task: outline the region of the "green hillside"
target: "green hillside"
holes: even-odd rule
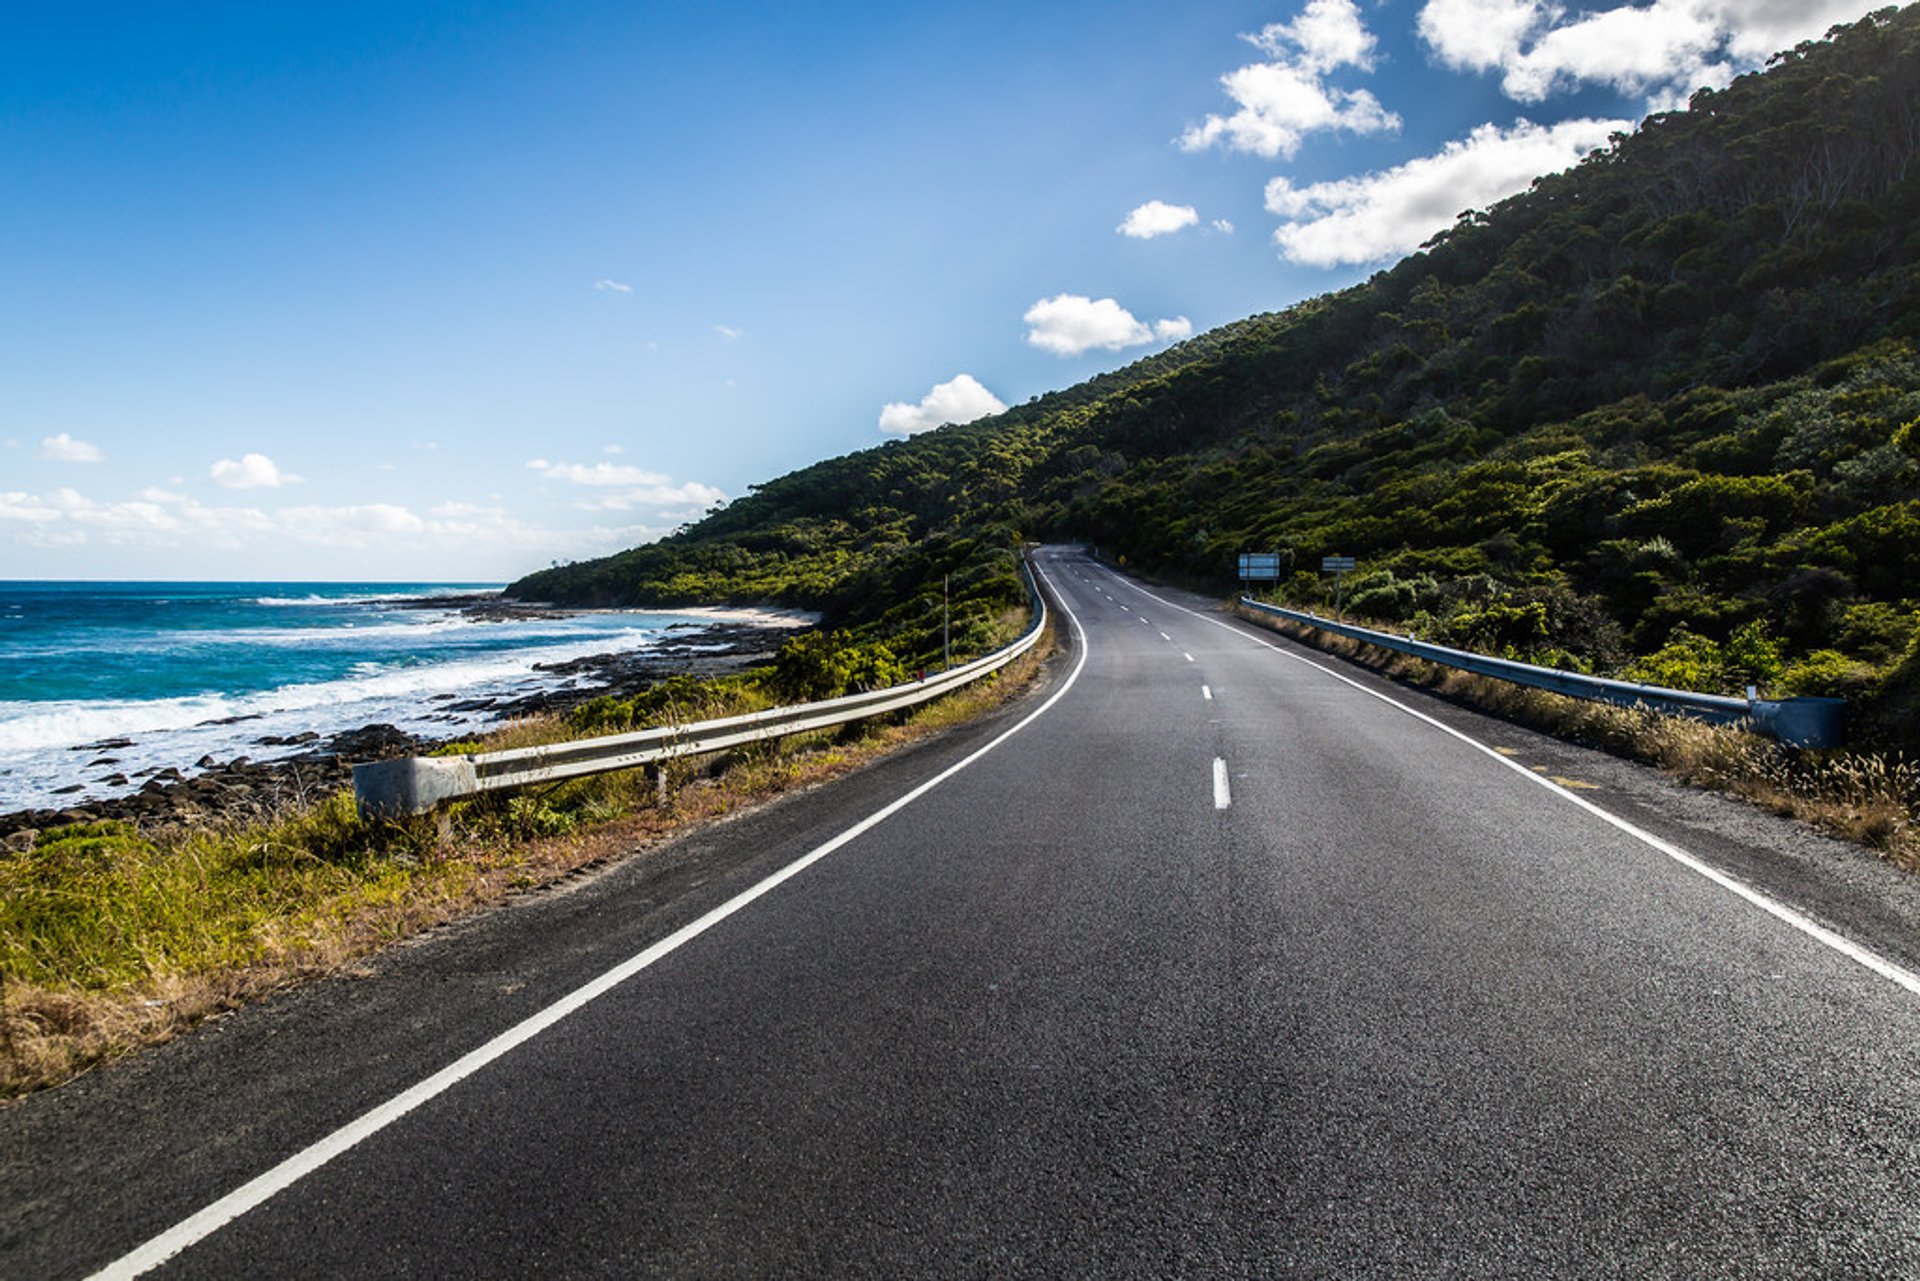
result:
[[[1295,569],[1283,592],[1301,603],[1320,600],[1319,557],[1336,552],[1360,558],[1347,590],[1354,611],[1454,643],[1717,689],[1757,679],[1779,692],[1842,692],[1859,702],[1866,741],[1919,747],[1920,427],[1920,7],[1880,12],[1663,116],[1571,170],[1461,221],[1422,250],[1360,286],[1218,329],[1137,364],[979,422],[882,445],[782,476],[659,544],[530,576],[509,589],[522,598],[593,604],[758,601],[804,606],[916,656],[938,651],[941,576],[951,575],[959,647],[1020,596],[1011,550],[1021,538],[1081,538],[1154,573],[1226,591],[1239,550],[1279,550]]]

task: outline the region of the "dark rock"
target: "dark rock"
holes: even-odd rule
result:
[[[123,787],[129,785],[129,780],[125,774],[115,773],[98,780],[99,784],[104,786]]]
[[[89,744],[80,745],[70,749],[77,751],[102,751],[122,749],[135,745],[133,740],[125,738],[112,738]]]
[[[83,784],[72,784],[63,787],[52,789],[52,795],[65,795],[79,792],[85,789]]]

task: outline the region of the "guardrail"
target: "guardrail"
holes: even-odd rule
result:
[[[1005,666],[1037,644],[1047,622],[1046,603],[1030,572],[1023,566],[1034,608],[1032,625],[1018,640],[993,653],[910,684],[731,717],[535,747],[447,756],[405,758],[352,766],[357,809],[364,818],[387,818],[427,812],[442,802],[493,791],[642,766],[681,757],[699,755],[829,727],[910,707],[940,697]]]
[[[1487,656],[1323,618],[1312,613],[1283,608],[1242,596],[1239,603],[1248,609],[1453,668],[1585,700],[1653,710],[1721,724],[1747,723],[1757,732],[1794,747],[1835,748],[1845,743],[1845,700],[1807,697],[1772,700],[1711,695],[1596,677]]]

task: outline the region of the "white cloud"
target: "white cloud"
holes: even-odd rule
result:
[[[1458,70],[1490,70],[1518,57],[1528,37],[1548,19],[1539,0],[1428,0],[1417,17],[1417,31],[1443,64]]]
[[[608,444],[602,447],[602,452],[610,456],[617,456],[624,453],[624,446],[617,444]]]
[[[1484,207],[1527,188],[1534,177],[1566,168],[1606,142],[1612,134],[1632,128],[1627,121],[1578,119],[1543,128],[1521,119],[1510,131],[1482,124],[1467,139],[1450,142],[1439,154],[1418,158],[1386,171],[1296,188],[1285,178],[1275,178],[1266,186],[1266,208],[1287,220],[1275,233],[1275,242],[1289,261],[1324,267],[1373,262],[1407,253],[1453,222],[1462,211]]]
[[[1176,206],[1154,199],[1133,209],[1116,229],[1121,234],[1132,238],[1145,239],[1171,234],[1198,223],[1197,211],[1191,206]]]
[[[735,341],[745,336],[745,330],[725,324],[716,324],[713,328],[716,333],[729,342]]]
[[[1235,230],[1234,224],[1230,221],[1225,219],[1216,219],[1210,224],[1213,229],[1223,234],[1232,234]]]
[[[41,524],[62,520],[63,512],[37,496],[18,491],[0,492],[0,521]]]
[[[1005,411],[1007,406],[969,374],[962,373],[947,382],[936,384],[918,404],[891,402],[884,406],[879,417],[879,429],[885,433],[912,435],[948,424],[962,424]]]
[[[300,477],[282,472],[270,458],[257,452],[249,452],[239,460],[221,459],[212,464],[209,470],[210,479],[218,486],[233,489],[274,488],[302,482]]]
[[[1500,72],[1503,93],[1520,102],[1539,102],[1554,94],[1597,85],[1648,98],[1651,107],[1680,106],[1695,87],[1724,85],[1737,73],[1757,67],[1774,52],[1822,35],[1833,25],[1863,16],[1868,0],[1653,0],[1651,4],[1576,10],[1541,0],[1427,0],[1418,17],[1418,31],[1441,63],[1455,69]]]
[[[1348,65],[1371,71],[1374,37],[1366,29],[1354,0],[1311,0],[1292,22],[1270,24],[1259,33],[1245,39],[1277,60],[1295,56],[1299,65],[1320,73]]]
[[[634,292],[631,285],[615,280],[607,278],[602,278],[594,282],[594,288],[599,291],[608,292],[624,295],[630,295]]]
[[[498,507],[449,500],[420,513],[398,504],[310,505],[267,511],[251,507],[207,506],[185,495],[148,487],[126,502],[97,501],[64,486],[42,495],[0,491],[0,547],[24,548],[36,555],[52,550],[82,548],[173,549],[240,554],[284,564],[305,554],[314,566],[337,565],[339,551],[378,548],[387,562],[452,567],[494,564],[509,572],[556,557],[577,558],[606,554],[661,537],[673,523],[598,522],[586,527],[554,527],[523,520]]]
[[[42,439],[36,456],[43,460],[82,463],[104,462],[105,454],[99,447],[91,443],[75,439],[66,432]]]
[[[667,484],[671,479],[664,474],[652,472],[629,464],[619,464],[603,461],[590,464],[550,462],[542,457],[528,461],[526,467],[547,478],[585,486],[622,486]]]
[[[419,534],[427,529],[427,522],[405,506],[385,502],[339,506],[301,506],[282,509],[276,515],[279,529],[297,541],[314,545],[354,547],[370,545],[389,537]]]
[[[1188,336],[1192,326],[1184,317],[1158,321],[1150,325],[1138,319],[1111,297],[1095,300],[1079,295],[1062,294],[1036,302],[1022,317],[1028,326],[1027,343],[1063,357],[1077,356],[1096,347],[1110,351]]]
[[[1293,156],[1308,133],[1325,130],[1344,130],[1363,134],[1396,131],[1402,122],[1366,90],[1338,90],[1324,83],[1327,73],[1348,66],[1370,71],[1374,39],[1362,22],[1354,0],[1312,0],[1293,22],[1271,24],[1248,39],[1271,60],[1244,66],[1224,76],[1220,84],[1239,109],[1230,115],[1209,115],[1202,124],[1189,128],[1179,141],[1184,150],[1199,150],[1216,145],[1269,157]]]
[[[545,478],[582,486],[620,491],[573,503],[579,510],[628,510],[639,507],[704,509],[729,500],[723,490],[700,482],[675,483],[670,476],[629,465],[602,461],[589,464],[556,462],[536,458],[525,465]]]

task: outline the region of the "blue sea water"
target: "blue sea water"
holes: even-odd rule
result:
[[[535,665],[653,645],[671,628],[708,625],[713,619],[685,614],[611,611],[486,621],[455,606],[420,608],[415,602],[495,590],[498,585],[401,583],[209,583],[0,581],[0,812],[113,795],[138,787],[144,773],[171,766],[188,770],[201,758],[268,760],[305,749],[260,744],[263,738],[334,732],[383,721],[417,733],[451,737],[491,723],[489,712],[451,712],[447,704],[562,685],[568,679],[535,670]],[[101,782],[116,773],[128,776],[126,785]],[[132,740],[128,746],[94,747],[110,740]]]

